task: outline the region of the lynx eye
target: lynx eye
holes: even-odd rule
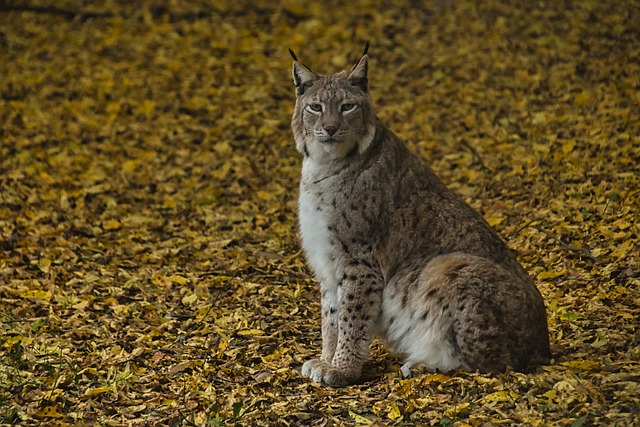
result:
[[[346,113],[353,111],[357,108],[357,105],[348,103],[344,103],[346,104],[342,104],[341,108],[341,112]]]
[[[313,103],[315,104],[309,104],[307,107],[307,109],[313,112],[322,112],[323,108],[321,104],[317,103]]]

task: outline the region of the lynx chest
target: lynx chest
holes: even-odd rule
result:
[[[308,260],[320,280],[329,282],[336,281],[333,277],[331,234],[329,230],[328,215],[321,205],[322,199],[301,185],[299,201],[299,221],[302,246]]]

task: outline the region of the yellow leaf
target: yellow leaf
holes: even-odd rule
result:
[[[223,164],[222,163],[221,167],[213,171],[211,174],[213,178],[219,180],[223,180],[229,173],[231,169],[232,164],[231,166],[230,162],[227,162]]]
[[[153,159],[157,156],[157,153],[154,151],[148,150],[150,151],[146,151],[138,158],[142,161],[147,161]]]
[[[63,414],[59,412],[57,408],[54,406],[45,406],[44,408],[40,409],[36,414],[40,417],[59,418],[63,417]]]
[[[624,231],[613,232],[613,239],[616,240],[622,240],[627,238],[628,236],[628,232]]]
[[[62,190],[60,194],[60,207],[63,211],[67,211],[70,209],[70,205],[66,191]]]
[[[282,356],[282,352],[277,349],[272,352],[272,353],[265,356],[261,356],[261,360],[265,363],[270,363],[277,360]]]
[[[533,143],[532,145],[535,152],[543,153],[544,154],[548,154],[550,151],[550,146],[547,144],[537,143]]]
[[[266,191],[260,190],[259,189],[256,193],[256,196],[260,199],[266,201],[272,200],[276,197],[271,193]]]
[[[178,283],[176,284],[184,285],[188,283],[189,281],[190,280],[186,278],[178,275],[172,275],[168,277],[168,280],[173,283]]]
[[[487,218],[487,221],[490,226],[494,227],[500,224],[504,221],[504,217],[489,217],[491,218]]]
[[[228,341],[223,338],[221,338],[218,344],[218,348],[217,355],[218,358],[222,358],[226,349],[228,348]]]
[[[634,240],[629,239],[620,245],[611,253],[611,257],[618,259],[616,260],[621,260],[626,257],[627,253],[634,247]]]
[[[103,221],[102,225],[104,230],[116,230],[120,228],[121,228],[121,224],[119,221],[115,220],[106,220],[108,221]]]
[[[87,397],[94,397],[108,392],[112,390],[110,386],[102,386],[104,387],[91,388],[86,390],[84,394]]]
[[[591,342],[591,346],[597,349],[606,345],[609,343],[609,340],[605,338],[600,338],[598,339],[592,343]]]
[[[575,386],[569,382],[564,380],[563,380],[556,382],[553,387],[555,390],[573,392],[571,391],[575,390]]]
[[[597,362],[590,360],[576,360],[572,361],[562,362],[561,365],[566,366],[573,369],[584,371],[591,371],[599,367],[599,365]]]
[[[475,416],[471,415],[469,418],[469,424],[474,427],[477,427],[482,425],[485,424],[485,418],[481,416]]]
[[[542,125],[546,124],[548,120],[547,115],[543,112],[536,112],[538,113],[534,113],[532,119],[532,123],[535,125]]]
[[[435,374],[428,374],[423,378],[422,383],[423,385],[428,384],[434,382],[439,383],[444,382],[450,379],[450,377],[446,375],[437,373]]]
[[[212,284],[215,285],[219,285],[224,284],[230,281],[233,277],[229,276],[222,275],[218,276],[214,276],[211,280]],[[222,247],[225,246],[233,240],[229,239],[225,241],[223,242],[227,242],[220,246]]]
[[[504,391],[498,391],[487,395],[481,400],[488,402],[502,402],[514,400],[520,396],[516,392],[510,391],[502,390]]]
[[[137,213],[135,214],[130,215],[123,219],[123,221],[126,226],[130,226],[134,227],[139,226],[148,222],[152,220],[153,219],[149,217],[142,214]]]
[[[196,302],[198,298],[197,294],[194,293],[186,296],[182,298],[182,304],[187,305],[191,305]]]
[[[598,230],[605,236],[608,237],[612,237],[613,233],[607,226],[601,224],[601,225],[598,226]]]
[[[128,160],[122,163],[122,171],[126,173],[130,173],[134,171],[140,162],[136,159],[132,159],[134,160]]]
[[[30,290],[21,295],[23,296],[22,297],[26,299],[34,299],[39,300],[46,301],[50,300],[51,296],[51,292],[42,290]]]
[[[237,332],[238,335],[243,336],[250,336],[263,335],[264,333],[264,331],[257,329],[249,329],[245,330],[242,330]]]
[[[391,403],[389,406],[387,415],[389,419],[394,420],[395,420],[401,417],[401,415],[400,411],[398,407],[395,403]]]
[[[623,319],[630,320],[635,318],[636,317],[632,314],[627,312],[624,312],[620,311],[619,313],[618,311],[618,316],[622,317]]]
[[[46,172],[42,172],[41,174],[40,172],[40,177],[44,182],[48,184],[52,184],[54,181],[52,177],[48,174]]]
[[[537,277],[538,277],[539,280],[547,280],[554,279],[558,277],[563,276],[567,274],[567,271],[568,270],[564,269],[560,271],[546,271],[539,273]]]
[[[139,114],[145,115],[145,116],[149,117],[154,112],[155,108],[155,103],[150,100],[146,99],[139,103],[135,109],[135,111]]]
[[[47,273],[49,272],[51,264],[51,260],[47,258],[43,258],[38,261],[38,266],[42,272]]]
[[[375,402],[371,409],[373,413],[374,414],[380,417],[383,416],[386,412],[387,407],[383,401],[377,401],[379,402]]]
[[[573,152],[576,144],[575,140],[569,140],[563,144],[562,147],[562,151],[565,156]]]
[[[356,423],[357,424],[370,425],[374,422],[354,412],[349,409],[348,411],[349,415]]]
[[[498,384],[499,382],[498,380],[494,378],[490,378],[484,377],[478,376],[480,377],[476,377],[476,382],[481,385],[483,385],[493,383]]]
[[[400,380],[399,385],[395,392],[399,397],[405,398],[411,394],[413,379],[403,379],[405,380]]]
[[[171,197],[167,197],[164,199],[163,206],[161,206],[165,209],[173,209],[177,207],[177,203],[175,199]]]
[[[452,418],[450,417],[455,417],[461,412],[470,406],[469,402],[465,402],[458,405],[454,405],[447,410],[446,409],[445,416]]]
[[[588,92],[584,91],[581,92],[575,96],[574,100],[574,104],[580,106],[587,104],[591,101],[591,96]]]
[[[18,336],[9,337],[4,341],[3,346],[8,350],[9,350],[17,344],[23,345],[22,346],[31,344],[34,340],[32,338],[18,335]]]

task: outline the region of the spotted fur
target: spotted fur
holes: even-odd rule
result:
[[[293,75],[297,96],[292,125],[296,147],[304,156],[300,186],[299,216],[302,245],[308,261],[320,283],[322,318],[322,349],[320,358],[306,361],[301,373],[315,381],[341,387],[358,380],[374,333],[384,338],[405,360],[402,371],[408,374],[415,365],[442,371],[461,369],[500,372],[509,367],[524,371],[549,361],[550,355],[546,314],[542,297],[531,279],[499,237],[475,211],[442,183],[424,161],[410,152],[402,141],[381,123],[375,114],[368,91],[368,50],[352,68],[329,76],[320,75],[299,62],[294,54]]]

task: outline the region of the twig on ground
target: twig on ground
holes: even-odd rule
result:
[[[473,158],[472,162],[472,166],[475,165],[479,165],[481,170],[485,171],[489,171],[490,170],[484,163],[481,157],[477,151],[469,142],[464,139],[463,138],[460,142],[460,143],[471,152]]]
[[[566,243],[560,238],[554,235],[550,232],[538,226],[533,226],[531,227],[545,234],[550,238],[554,239],[564,249],[570,251],[583,253],[586,257],[593,262],[597,262],[598,258],[592,255],[588,248],[573,246],[575,245],[570,245]]]

